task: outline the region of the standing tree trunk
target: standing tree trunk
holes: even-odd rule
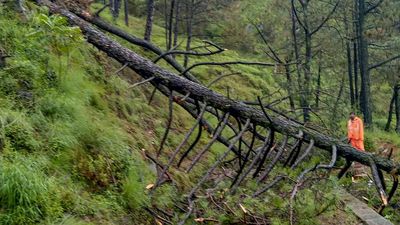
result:
[[[397,115],[397,106],[396,104],[398,103],[396,99],[397,99],[399,85],[395,85],[393,88],[393,92],[390,104],[388,115],[388,119],[385,127],[385,131],[389,131],[390,130],[390,126],[392,121],[392,116],[394,107],[396,106],[396,120],[398,120]],[[396,129],[397,127],[398,121],[396,124]]]
[[[186,16],[187,21],[186,28],[187,36],[186,47],[186,51],[190,51],[191,47],[192,35],[192,28],[193,24],[194,14],[193,10],[194,0],[189,0],[186,5]],[[189,61],[189,56],[186,54],[185,53],[184,60],[184,67],[187,68]]]
[[[350,102],[353,109],[355,105],[355,98],[353,82],[353,75],[352,58],[351,45],[351,41],[348,37],[346,40],[346,52],[347,62],[348,78],[349,84]],[[347,13],[345,10],[344,15],[344,22],[346,35],[349,37],[351,36],[349,29],[349,23],[347,15]]]
[[[117,19],[119,15],[119,11],[121,6],[121,0],[110,0],[110,7],[113,18],[115,20]]]
[[[359,97],[358,80],[358,48],[356,40],[353,40],[353,59],[354,77],[354,90],[355,106],[358,107],[359,105]]]
[[[358,27],[358,32],[357,36],[359,40],[359,63],[361,79],[360,107],[361,110],[364,116],[364,121],[367,127],[372,124],[372,114],[370,86],[370,77],[368,67],[368,46],[367,41],[364,35],[365,11],[366,13],[365,4],[365,0],[358,0],[358,19],[357,23]]]
[[[297,38],[297,26],[296,21],[294,4],[293,1],[295,0],[292,0],[292,6],[290,12],[291,22],[292,27],[291,31],[293,39],[293,43],[294,53],[296,64],[296,69],[298,84],[298,90],[301,90],[302,81],[301,77],[300,68],[301,63],[300,58],[299,48]],[[302,95],[300,92],[300,96]]]
[[[292,88],[293,88],[291,75],[289,62],[286,62],[285,66],[285,71],[287,82],[287,90],[289,97],[290,108],[293,112],[295,109],[295,105],[293,97],[293,93]]]
[[[180,13],[180,0],[177,0],[176,4],[175,15],[175,20],[173,32],[174,36],[173,41],[173,46],[177,46],[178,42],[179,29]]]
[[[354,108],[356,101],[354,89],[353,76],[352,60],[351,55],[351,49],[350,44],[351,44],[349,40],[347,40],[346,43],[346,47],[347,63],[348,69],[347,67],[348,73],[349,86],[350,96],[350,101],[352,108]]]
[[[154,12],[155,5],[154,0],[147,0],[147,15],[145,31],[144,38],[147,41],[151,41],[152,28],[153,24]]]
[[[395,104],[396,120],[396,129],[395,129],[397,133],[400,133],[400,95],[399,97],[400,86],[398,83],[395,88]]]
[[[316,99],[315,106],[318,110],[319,107],[320,96],[321,88],[321,75],[322,69],[321,64],[321,60],[318,61],[320,61],[318,66],[317,81]]]
[[[172,48],[172,41],[173,25],[174,14],[175,6],[175,0],[171,0],[170,7],[169,17],[168,22],[168,35],[167,48],[168,50]]]
[[[303,109],[303,118],[304,122],[306,122],[310,121],[310,103],[309,103],[311,96],[311,71],[312,49],[311,41],[312,35],[310,32],[308,20],[308,1],[305,1],[303,5],[303,14],[304,18],[303,21],[304,25],[305,49],[305,62],[303,67],[304,73],[304,89],[303,87],[304,92],[302,95],[301,102],[301,106]]]
[[[129,13],[128,0],[124,0],[124,17],[125,25],[128,26],[129,26]]]
[[[359,53],[358,55],[359,50],[358,45],[359,47],[358,31],[358,27],[357,16],[358,12],[357,8],[357,0],[355,0],[354,3],[354,9],[355,9],[352,16],[353,16],[353,36],[352,40],[353,44],[353,61],[354,81],[354,93],[355,103],[355,107],[359,108],[359,98],[358,79],[358,71],[359,67],[358,65],[358,61]]]

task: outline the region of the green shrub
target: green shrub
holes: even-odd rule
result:
[[[146,165],[140,163],[140,166],[137,165],[130,168],[129,172],[122,184],[122,190],[123,198],[127,206],[132,209],[137,210],[150,205],[150,199],[147,193],[146,186],[155,181],[154,179],[150,172],[151,171],[146,170]]]
[[[0,110],[0,132],[1,138],[4,145],[4,142],[8,141],[13,149],[18,150],[26,150],[31,151],[36,150],[40,147],[40,142],[36,139],[36,135],[32,126],[30,122],[24,113],[21,113],[5,109]]]
[[[56,218],[63,212],[60,204],[59,194],[56,190],[56,185],[52,179],[47,177],[41,170],[39,165],[35,162],[40,159],[31,159],[17,154],[12,156],[9,158],[1,158],[0,163],[0,201],[1,205],[0,220],[0,224],[32,224],[37,223],[46,218]]]

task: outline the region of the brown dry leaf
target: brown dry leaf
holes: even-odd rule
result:
[[[154,184],[148,184],[146,187],[147,190],[152,189],[154,186]]]
[[[155,219],[157,225],[162,225],[164,224],[157,219]]]

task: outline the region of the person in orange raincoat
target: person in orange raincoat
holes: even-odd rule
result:
[[[362,120],[358,117],[356,116],[354,112],[350,112],[350,118],[348,122],[348,142],[355,148],[360,151],[365,151],[364,146],[364,128]],[[353,172],[352,181],[356,183],[356,179],[365,175],[366,174],[365,169],[365,167],[361,164],[357,162],[353,164]]]
[[[356,116],[354,112],[350,112],[350,118],[348,122],[348,142],[355,148],[361,151],[365,151],[364,146],[364,128],[362,120],[358,117]]]

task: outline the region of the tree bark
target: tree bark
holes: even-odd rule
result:
[[[190,51],[191,47],[192,37],[192,30],[194,14],[193,9],[194,0],[188,0],[186,4],[186,31],[187,35],[186,46],[186,51]],[[189,56],[185,54],[184,59],[183,67],[187,68],[189,61]]]
[[[292,79],[291,77],[290,66],[287,61],[285,67],[285,72],[287,83],[287,90],[289,97],[289,99],[290,109],[293,110],[295,109],[295,105],[293,93],[292,89],[293,89]]]
[[[144,40],[145,40],[150,42],[151,40],[152,29],[153,25],[154,11],[155,5],[154,0],[147,0],[147,14],[146,25],[145,29]]]
[[[168,24],[168,35],[167,48],[168,50],[172,48],[172,41],[173,43],[172,37],[173,31],[173,27],[175,4],[175,0],[171,0],[170,7],[169,17]]]
[[[395,106],[397,107],[396,102],[397,97],[398,93],[398,90],[397,92],[398,87],[396,84],[393,88],[393,92],[390,104],[388,113],[388,117],[387,122],[385,127],[385,131],[389,131],[390,130],[390,126],[392,121],[392,118],[393,110]],[[396,107],[396,112],[397,110],[397,108]],[[395,119],[398,120],[397,118]],[[395,115],[397,116],[397,114]]]
[[[371,104],[370,81],[370,76],[368,68],[368,45],[364,33],[365,14],[366,10],[365,5],[365,0],[358,0],[358,34],[357,36],[359,40],[359,63],[361,79],[360,107],[361,110],[364,116],[364,121],[367,127],[368,126],[372,125],[372,110]]]
[[[315,106],[318,110],[319,106],[320,97],[321,87],[321,74],[322,70],[321,63],[321,59],[318,66],[317,80],[317,84],[316,97]]]
[[[353,82],[353,74],[351,46],[351,40],[348,38],[346,40],[346,53],[347,61],[348,79],[349,83],[350,103],[353,109],[355,105],[354,83]],[[344,20],[345,30],[347,37],[349,37],[351,36],[349,27],[349,23],[347,15],[347,13],[345,10],[344,15]]]
[[[253,124],[265,127],[273,127],[277,132],[297,137],[300,129],[304,134],[304,141],[309,142],[312,138],[315,142],[315,146],[330,152],[333,144],[337,146],[338,154],[346,159],[359,162],[365,165],[369,165],[372,158],[378,168],[394,174],[399,174],[399,166],[392,161],[381,157],[375,156],[370,153],[358,151],[351,146],[324,134],[316,130],[279,116],[270,116],[270,119],[266,118],[262,111],[238,101],[230,99],[203,86],[188,80],[164,69],[144,58],[127,48],[112,40],[106,35],[67,10],[61,8],[47,0],[36,0],[42,4],[47,5],[52,13],[58,13],[67,17],[70,23],[79,26],[87,39],[87,41],[122,64],[126,64],[139,75],[146,79],[153,77],[155,78],[150,82],[157,87],[163,86],[182,94],[190,93],[192,98],[198,101],[206,102],[211,106],[226,112],[230,112],[232,116],[244,119],[250,119]]]
[[[129,5],[128,0],[124,0],[124,17],[125,25],[128,26],[129,26]]]
[[[297,36],[297,31],[296,33],[297,27],[295,13],[294,3],[293,2],[295,0],[290,0],[292,1],[292,6],[290,12],[291,21],[292,25],[291,30],[293,41],[294,54],[296,63],[296,69],[298,84],[298,90],[301,90],[301,84],[302,82],[300,70],[300,63],[301,65],[300,56],[298,43]]]
[[[400,86],[398,83],[395,88],[395,104],[396,120],[396,129],[395,129],[397,133],[400,133],[400,98],[399,94],[400,90]]]
[[[110,7],[112,14],[114,20],[118,18],[119,17],[119,13],[121,5],[121,0],[110,0]]]
[[[180,0],[176,0],[175,18],[173,33],[174,35],[173,42],[173,46],[177,46],[178,42],[179,29],[180,13]]]

